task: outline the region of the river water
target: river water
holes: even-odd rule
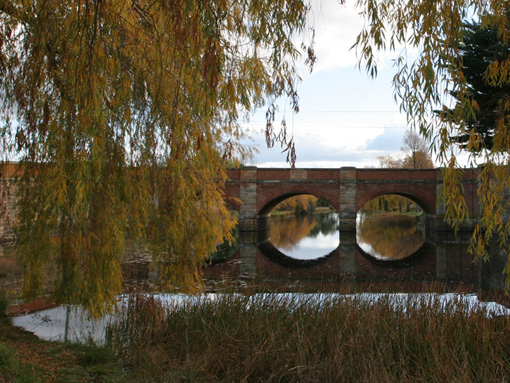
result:
[[[211,264],[204,269],[205,287],[210,297],[223,291],[224,286],[243,288],[250,285],[260,286],[263,291],[281,294],[282,292],[335,293],[352,290],[371,299],[377,294],[390,292],[399,294],[436,293],[446,297],[453,293],[459,293],[476,302],[486,302],[499,311],[509,306],[502,294],[497,294],[504,288],[504,276],[501,272],[505,260],[495,258],[490,264],[476,263],[468,252],[469,234],[437,233],[426,233],[421,219],[415,215],[376,216],[358,215],[356,233],[340,233],[338,213],[277,217],[271,218],[268,230],[254,239],[253,235],[239,234],[233,246],[221,246],[221,251],[211,259]],[[62,339],[67,311],[62,307],[16,318],[13,322],[46,339]],[[102,338],[105,321],[94,323],[84,320],[80,312],[72,311],[68,317],[75,339]],[[149,266],[147,258],[143,256],[134,261],[128,262],[123,267],[126,280],[133,283],[144,283],[156,277]]]

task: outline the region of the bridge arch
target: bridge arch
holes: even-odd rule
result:
[[[437,204],[438,188],[441,182],[439,169],[359,169],[357,173],[356,198],[356,210],[359,211],[368,201],[379,196],[389,194],[394,194],[406,197],[419,204],[426,214],[435,215],[437,211]]]
[[[264,203],[257,213],[257,214],[261,215],[265,215],[269,214],[275,206],[287,199],[295,196],[302,195],[311,195],[322,199],[329,203],[337,212],[337,208],[333,204],[335,201],[328,200],[329,196],[324,193],[319,193],[315,190],[298,189],[301,191],[287,192],[283,192],[283,194],[275,196],[271,196],[272,199],[262,202]],[[319,194],[324,194],[320,196]]]
[[[367,194],[363,196],[363,198],[358,199],[357,204],[357,211],[361,210],[366,203],[378,197],[389,195],[396,195],[407,198],[420,206],[426,214],[435,214],[436,210],[436,205],[430,202],[430,197],[427,199],[422,198],[413,194],[400,191],[389,188],[388,190],[394,190],[392,191],[384,192],[380,190],[377,191],[372,194]]]

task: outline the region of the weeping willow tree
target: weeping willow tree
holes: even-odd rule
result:
[[[56,301],[83,305],[92,315],[100,315],[112,308],[122,285],[119,260],[124,252],[125,238],[132,238],[151,247],[163,288],[200,288],[200,265],[223,239],[228,239],[235,222],[223,203],[226,164],[248,153],[240,143],[243,133],[238,121],[263,104],[267,107],[267,140],[270,145],[279,140],[293,158],[293,141],[274,128],[275,100],[284,94],[298,110],[296,59],[301,55],[309,66],[313,66],[313,31],[305,29],[308,4],[299,0],[134,0],[122,1],[100,0],[0,0],[0,86],[3,160],[19,161],[20,166],[18,192],[18,223],[19,254],[25,269],[24,296],[33,297],[49,283]]]
[[[474,232],[470,249],[480,259],[488,259],[488,246],[495,234],[502,250],[508,254],[510,247],[510,233],[508,189],[510,185],[510,94],[498,92],[495,111],[497,115],[493,133],[492,147],[487,147],[482,135],[468,123],[477,119],[479,108],[463,72],[462,50],[464,46],[463,23],[470,18],[478,20],[483,28],[495,30],[502,44],[508,45],[510,38],[509,2],[502,0],[476,1],[472,0],[423,0],[413,1],[391,0],[358,0],[357,4],[366,22],[355,44],[360,60],[360,67],[365,65],[370,75],[377,75],[378,54],[384,50],[394,51],[397,71],[393,79],[396,98],[400,100],[402,110],[408,115],[408,123],[432,141],[437,158],[445,168],[444,174],[443,193],[447,218],[455,226],[468,217],[467,207],[462,195],[461,179],[462,175],[457,158],[459,153],[457,136],[468,136],[465,148],[471,165],[482,165],[478,193],[480,198],[481,218]],[[494,57],[488,64],[484,77],[486,84],[495,88],[502,88],[510,85],[510,59]],[[510,274],[510,260],[503,271]],[[510,278],[507,278],[507,288],[510,287]],[[439,108],[442,113],[434,114]]]

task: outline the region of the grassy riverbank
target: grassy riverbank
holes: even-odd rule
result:
[[[0,383],[43,383],[50,382],[54,383],[85,382],[120,382],[127,381],[128,376],[122,368],[123,364],[110,348],[93,345],[66,344],[45,341],[38,338],[33,334],[22,329],[11,325],[11,319],[7,315],[9,307],[9,301],[5,294],[0,290]]]
[[[308,295],[299,298],[282,295],[230,294],[214,300],[201,299],[198,305],[194,303],[166,306],[157,299],[135,294],[130,301],[125,316],[110,332],[110,347],[66,345],[38,340],[32,335],[4,324],[0,325],[0,382],[59,382],[88,381],[111,382],[418,382],[444,381],[455,382],[489,382],[510,381],[510,321],[505,317],[490,316],[482,307],[473,307],[457,295],[447,300],[438,299],[442,295],[403,295],[399,305],[388,295],[373,295],[378,299],[368,299],[351,295],[325,298],[319,303]]]
[[[19,328],[12,326],[4,322],[0,322],[0,383],[43,383],[50,382],[54,383],[85,382],[120,382],[127,381],[128,376],[122,369],[122,363],[109,348],[92,345],[84,345],[64,344],[56,342],[49,342],[41,340],[34,335]]]
[[[320,207],[315,207],[315,209],[311,212],[309,213],[316,214],[322,214],[335,213],[334,209],[330,207],[322,207],[318,206]],[[281,217],[286,216],[294,215],[297,213],[294,211],[276,210],[272,210],[274,211],[271,211],[271,216]],[[306,214],[306,210],[304,213]]]

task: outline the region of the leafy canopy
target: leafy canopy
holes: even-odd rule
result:
[[[406,155],[402,162],[401,167],[406,168],[422,169],[429,168],[433,168],[434,166],[433,162],[429,153],[427,143],[423,137],[413,130],[407,130],[405,134],[404,134],[402,151],[406,153]]]
[[[425,139],[413,130],[407,130],[403,139],[403,145],[401,149],[404,154],[404,158],[394,157],[390,155],[378,157],[380,167],[387,168],[408,168],[421,169],[434,168],[434,164],[428,149],[428,145]]]
[[[377,53],[386,49],[394,51],[397,72],[393,80],[396,98],[400,101],[402,110],[407,113],[409,125],[431,140],[438,161],[445,166],[443,189],[445,200],[446,217],[456,226],[468,217],[466,204],[462,196],[461,185],[462,170],[458,166],[456,137],[469,135],[465,148],[480,148],[476,151],[469,151],[471,165],[483,164],[479,185],[481,219],[473,235],[471,250],[480,258],[488,258],[487,247],[495,232],[502,249],[508,253],[510,246],[510,222],[507,218],[510,200],[504,197],[510,185],[509,169],[510,133],[510,96],[505,91],[495,95],[494,104],[499,107],[492,134],[492,147],[487,147],[479,132],[469,124],[476,116],[479,107],[472,93],[464,71],[462,55],[464,44],[463,22],[472,16],[479,21],[482,29],[494,30],[502,44],[508,45],[510,38],[510,23],[507,0],[463,0],[453,1],[431,0],[406,1],[398,0],[358,0],[357,4],[366,22],[355,44],[359,57],[360,66],[365,65],[370,74],[377,75]],[[505,89],[510,83],[510,58],[506,56],[492,58],[483,75],[486,82],[491,87]],[[451,94],[457,99],[450,113],[434,114],[434,110],[453,102]],[[510,270],[510,260],[504,270],[508,274]],[[510,282],[507,277],[507,288]]]
[[[119,261],[128,237],[150,245],[163,287],[195,289],[200,281],[200,265],[224,238],[229,239],[235,223],[222,200],[226,164],[247,154],[246,148],[239,144],[243,132],[238,122],[257,107],[267,105],[267,140],[270,145],[279,140],[293,158],[293,141],[273,128],[276,98],[285,95],[291,100],[294,110],[298,109],[296,61],[304,51],[307,65],[313,66],[313,31],[305,30],[308,2],[300,0],[159,0],[112,1],[108,0],[0,0],[0,101],[3,124],[0,130],[4,160],[16,160],[22,164],[19,187],[19,252],[25,267],[24,292],[27,298],[38,294],[48,282],[57,301],[81,304],[96,316],[112,308],[122,283]],[[306,41],[296,46],[300,34]]]

